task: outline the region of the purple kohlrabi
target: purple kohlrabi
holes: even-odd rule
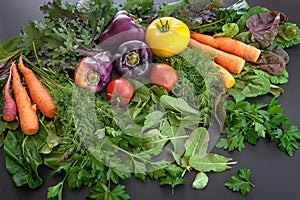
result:
[[[108,51],[104,51],[92,57],[84,57],[81,61],[79,65],[77,67],[74,74],[75,81],[77,85],[78,86],[82,88],[91,89],[94,93],[98,93],[102,91],[110,81],[110,77],[112,70],[112,56],[110,52]]]

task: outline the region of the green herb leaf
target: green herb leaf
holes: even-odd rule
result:
[[[198,172],[196,175],[196,176],[192,184],[192,187],[196,189],[202,189],[206,187],[209,179],[207,175],[203,172]]]
[[[20,186],[28,184],[29,188],[36,188],[42,184],[42,180],[38,172],[38,166],[42,164],[42,158],[39,154],[39,150],[43,143],[42,137],[38,134],[31,136],[24,136],[23,132],[19,131],[9,131],[4,141],[4,150],[6,157],[6,166],[8,171],[12,176],[13,181],[16,186]]]
[[[102,183],[101,182],[96,184],[90,192],[89,196],[87,196],[91,199],[95,199],[112,200],[128,200],[131,198],[125,190],[125,186],[120,184],[118,185],[112,190],[108,187]]]
[[[214,171],[215,172],[221,172],[231,168],[232,167],[228,165],[236,164],[238,162],[228,162],[232,160],[232,158],[228,158],[217,154],[208,153],[205,157],[202,157],[198,155],[194,155],[190,158],[189,163],[193,168],[199,171],[204,172]]]
[[[58,200],[62,200],[63,198],[62,199],[63,187],[64,181],[62,181],[60,182],[56,185],[48,188],[47,197],[50,198],[56,198],[56,196]]]
[[[251,170],[246,168],[241,168],[238,175],[235,175],[226,180],[225,186],[226,186],[230,189],[234,191],[238,191],[243,195],[245,196],[251,189],[251,188],[255,186],[250,182]]]
[[[148,114],[145,118],[144,125],[142,129],[142,131],[145,131],[147,129],[156,127],[162,122],[164,115],[164,113],[160,111],[156,110],[157,111],[154,111]]]
[[[186,101],[181,98],[177,98],[166,95],[162,95],[164,96],[161,96],[160,101],[161,106],[168,110],[169,110],[180,113],[185,114],[192,115],[196,117],[199,116],[199,111],[198,111],[190,106]]]
[[[230,38],[236,35],[239,31],[238,25],[235,23],[229,23],[227,24],[226,24],[222,26],[222,31],[224,32],[220,32],[216,34],[214,34],[214,37],[230,37]]]
[[[204,128],[197,128],[191,133],[184,146],[186,150],[185,153],[182,158],[182,165],[186,167],[189,165],[189,159],[193,156],[195,155],[200,157],[204,157],[207,153],[208,144],[209,136],[207,130]]]
[[[177,177],[167,176],[165,177],[160,179],[160,185],[170,185],[172,189],[172,194],[174,194],[174,190],[176,186],[181,185],[185,183],[184,179],[181,177]]]
[[[7,130],[13,130],[15,131],[19,126],[19,122],[16,120],[15,120],[11,122],[6,122],[1,119],[0,122],[0,148],[2,147],[4,143],[5,135],[4,131]]]
[[[275,39],[276,44],[277,44],[283,48],[285,48],[293,46],[299,43],[300,43],[300,28],[295,24],[288,22],[287,22],[280,25],[279,28],[278,34]]]
[[[154,5],[154,1],[152,0],[127,0],[123,6],[122,9],[127,11],[132,14],[138,18],[142,18],[145,19],[150,18],[155,15],[155,11],[156,10],[152,9]]]
[[[269,79],[265,77],[259,76],[251,72],[246,72],[240,76],[236,79],[236,83],[234,87],[229,89],[228,91],[230,95],[232,95],[237,102],[241,101],[248,97],[252,98],[255,97],[266,94],[270,92],[271,87]]]
[[[297,126],[296,125],[292,125],[289,129],[284,130],[283,134],[278,135],[279,137],[279,143],[278,145],[281,150],[287,152],[289,156],[293,156],[295,153],[297,149],[298,151],[300,137],[300,133]]]
[[[21,41],[20,37],[14,37],[16,38],[12,38],[0,44],[0,63],[1,63],[5,62],[13,57],[19,53],[20,51],[19,44],[20,46]]]
[[[51,153],[52,149],[60,143],[62,139],[61,137],[57,136],[55,126],[52,122],[47,123],[49,124],[44,125],[42,122],[40,128],[40,132],[44,131],[48,133],[45,134],[47,137],[44,139],[45,143],[38,152],[45,154]]]

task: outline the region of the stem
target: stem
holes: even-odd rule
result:
[[[41,68],[42,68],[40,62],[40,61],[37,54],[36,47],[34,42],[32,42],[34,54],[38,64],[40,67]]]
[[[152,162],[143,158],[144,157],[139,157],[139,156],[129,152],[113,144],[114,147],[119,150],[131,157],[131,159],[134,159],[135,158],[145,162],[146,163],[152,164]]]
[[[248,183],[253,187],[255,187],[255,185],[249,181]]]
[[[88,85],[97,86],[101,78],[100,79],[99,73],[98,75],[95,71],[91,70],[87,73],[86,79],[86,83],[87,81]]]
[[[158,23],[157,22],[156,26],[161,32],[165,32],[169,31],[169,24],[168,19],[164,24],[160,18],[159,17],[160,24]]]
[[[165,139],[157,140],[154,142],[149,142],[150,144],[162,142],[174,139],[178,139],[187,138],[190,136],[186,135],[184,136],[179,136],[173,137],[169,137]]]
[[[227,18],[223,18],[223,19],[218,20],[214,22],[207,24],[196,26],[192,28],[194,29],[200,29],[204,27],[210,26],[221,22],[225,20]]]
[[[132,68],[136,66],[140,63],[140,58],[139,54],[133,51],[131,52],[130,52],[126,55],[125,60],[126,65],[132,67]]]

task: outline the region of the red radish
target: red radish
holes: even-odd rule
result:
[[[10,122],[14,120],[16,116],[17,112],[16,104],[13,98],[11,97],[10,92],[11,73],[11,68],[10,71],[10,73],[7,82],[5,86],[4,93],[4,103],[3,114],[3,118],[6,122]]]

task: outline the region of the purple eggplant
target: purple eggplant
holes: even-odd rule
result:
[[[106,28],[99,38],[99,43],[102,48],[112,51],[117,50],[115,49],[123,43],[132,40],[137,40],[144,41],[145,39],[145,32],[144,28],[140,25],[135,23],[138,19],[133,15],[127,12],[127,11],[122,10],[116,13],[116,14],[108,24]]]
[[[125,78],[130,78],[139,79],[149,75],[151,70],[152,60],[152,54],[150,49],[148,45],[141,41],[135,40],[131,40],[120,45],[114,57],[113,66],[117,71],[117,72]]]
[[[91,57],[92,56],[85,57],[82,59],[80,63],[77,67],[74,74],[75,81],[78,87],[89,89],[91,90],[95,93],[98,93],[102,91],[110,81],[110,77],[112,70],[113,67],[112,62],[112,56],[110,52],[108,51],[103,51]]]

